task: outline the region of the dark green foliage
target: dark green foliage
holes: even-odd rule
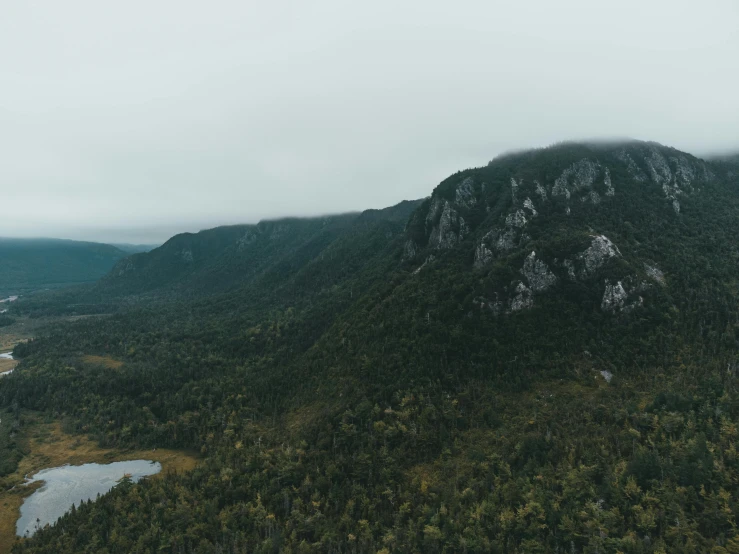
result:
[[[633,180],[618,151],[651,152],[655,145],[569,145],[503,157],[486,167],[458,173],[441,183],[430,199],[418,204],[319,220],[295,220],[229,228],[176,237],[157,250],[124,261],[98,285],[61,295],[38,297],[18,304],[22,312],[116,309],[113,315],[92,317],[58,327],[15,350],[23,364],[0,385],[0,405],[43,410],[64,418],[68,428],[106,444],[195,448],[203,454],[203,464],[193,472],[138,484],[124,483],[95,503],[87,503],[16,548],[16,552],[739,552],[736,518],[739,502],[737,347],[737,286],[739,188],[722,167],[680,197],[681,211],[676,215],[661,186]],[[616,194],[597,204],[580,201],[587,191],[575,191],[569,217],[560,198],[538,203],[521,242],[480,268],[473,267],[476,246],[512,212],[510,177],[521,180],[520,194],[530,196],[534,180],[551,184],[568,166],[585,157],[609,167]],[[536,296],[533,309],[498,314],[475,299],[509,298],[532,249],[557,273],[556,286]],[[442,215],[429,216],[436,200],[455,202],[459,184],[470,176],[477,201],[455,205],[468,230],[438,249],[431,236]],[[593,275],[572,280],[558,260],[577,260],[596,234],[606,234],[621,250]],[[609,313],[601,308],[605,280],[631,282],[642,300],[631,309]],[[82,354],[107,355],[126,362],[118,370],[82,363]],[[665,284],[649,281],[645,262],[665,271]],[[688,155],[659,147],[666,158]],[[600,374],[606,369],[614,375],[609,385]],[[592,187],[606,197],[601,180]],[[451,218],[454,233],[463,226]]]
[[[18,239],[0,238],[0,296],[48,287],[95,281],[109,272],[116,262],[127,255],[123,250],[104,244],[51,239]]]

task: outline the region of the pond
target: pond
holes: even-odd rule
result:
[[[0,366],[0,377],[2,377],[10,374],[13,372],[13,368],[11,366],[11,369],[7,370],[1,365]],[[5,359],[9,360],[13,360],[12,352],[7,352],[5,353],[0,353],[0,360]]]
[[[48,524],[52,525],[74,505],[79,506],[82,500],[95,499],[98,494],[104,494],[112,489],[125,474],[135,482],[143,477],[158,474],[161,470],[161,463],[144,460],[134,460],[102,464],[91,463],[78,466],[66,466],[42,470],[34,475],[27,483],[43,481],[44,485],[24,500],[20,511],[21,515],[16,525],[16,533],[20,536],[31,536],[39,529]]]

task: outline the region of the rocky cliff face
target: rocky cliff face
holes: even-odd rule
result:
[[[567,283],[597,283],[600,290],[598,304],[604,313],[613,314],[628,312],[643,306],[649,281],[666,287],[665,274],[654,264],[620,248],[608,235],[614,227],[614,216],[627,204],[648,205],[662,218],[680,218],[683,204],[701,193],[702,187],[716,178],[708,163],[688,155],[653,143],[630,142],[613,145],[561,145],[548,149],[496,159],[485,168],[463,172],[443,181],[409,224],[403,259],[412,270],[443,262],[444,257],[429,259],[429,252],[465,252],[470,270],[486,276],[496,267],[518,266],[519,279],[496,283],[495,296],[476,295],[472,304],[496,314],[519,312],[535,307],[537,296],[554,293]]]

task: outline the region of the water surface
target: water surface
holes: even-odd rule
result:
[[[66,466],[43,470],[35,474],[28,482],[44,481],[44,485],[25,500],[21,507],[21,515],[17,522],[16,533],[20,536],[31,536],[38,528],[42,528],[47,524],[53,524],[74,505],[79,506],[82,500],[96,499],[97,495],[107,493],[125,475],[129,475],[134,482],[145,476],[153,475],[161,471],[161,463],[144,460],[135,460],[101,464],[91,463],[78,466]]]
[[[14,359],[12,355],[12,352],[8,352],[4,353],[0,353],[0,359]],[[7,371],[0,373],[0,377],[11,374],[11,373],[15,370],[11,369]]]

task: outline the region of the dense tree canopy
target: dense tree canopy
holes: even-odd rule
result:
[[[123,262],[97,286],[29,298],[13,309],[29,314],[86,313],[90,316],[53,328],[14,351],[23,361],[12,377],[0,381],[0,405],[22,426],[24,409],[41,410],[62,419],[68,431],[87,434],[106,445],[192,448],[202,453],[202,464],[192,472],[134,484],[126,481],[98,501],[86,503],[14,549],[23,552],[739,552],[736,512],[739,508],[737,286],[739,189],[729,170],[653,144],[567,145],[502,158],[483,168],[458,173],[440,184],[428,200],[382,211],[316,220],[273,222],[177,237],[159,249]],[[591,273],[584,254],[597,236],[606,236],[616,249]],[[628,295],[618,310],[603,302],[609,283],[622,283]],[[547,268],[524,277],[532,250]],[[567,168],[570,190],[558,197],[552,192]],[[89,361],[88,354],[122,361],[120,368]],[[530,306],[515,283],[525,283],[535,292]],[[690,186],[674,189],[687,169],[694,171]],[[535,277],[551,273],[546,291],[536,289]],[[674,181],[659,182],[666,174],[655,160],[663,158]],[[12,444],[0,473],[14,465]],[[520,230],[518,210],[527,217],[525,232]],[[535,210],[520,207],[535,199]]]

